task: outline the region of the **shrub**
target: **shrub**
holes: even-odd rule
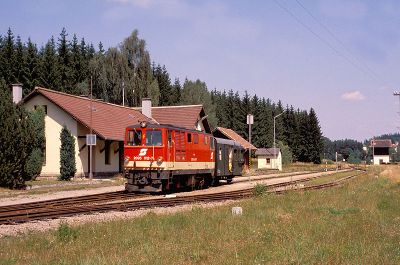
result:
[[[57,238],[61,241],[68,242],[72,240],[76,239],[78,234],[76,230],[72,228],[66,223],[60,223],[60,224],[57,229],[56,234]]]
[[[64,126],[60,134],[61,145],[60,152],[60,179],[63,180],[69,180],[74,176],[76,172],[75,151],[75,140],[71,134],[71,132]]]
[[[266,194],[267,189],[265,185],[261,184],[256,184],[254,191],[255,196],[261,196],[265,194]]]

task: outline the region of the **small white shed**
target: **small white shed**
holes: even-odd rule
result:
[[[282,169],[282,156],[281,152],[279,148],[260,148],[254,153],[257,157],[258,163],[258,168],[261,169],[277,169],[281,171]]]

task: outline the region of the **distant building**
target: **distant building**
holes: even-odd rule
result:
[[[150,99],[143,99],[143,112],[136,109],[95,100],[91,103],[90,98],[72,95],[39,87],[37,87],[21,101],[28,111],[34,109],[38,106],[43,106],[46,112],[45,123],[45,134],[46,138],[45,159],[42,169],[42,176],[58,176],[60,172],[60,132],[64,125],[68,128],[75,139],[75,158],[77,170],[76,176],[88,176],[89,170],[89,149],[86,143],[86,135],[90,133],[90,127],[97,136],[97,144],[93,147],[92,164],[93,176],[110,176],[123,171],[123,161],[124,135],[126,127],[144,121],[152,123],[169,124],[190,129],[196,129],[211,132],[202,105],[166,107],[152,107]],[[23,89],[21,85],[17,85],[13,87],[14,102],[20,102],[20,97],[18,91]]]
[[[282,169],[282,156],[281,152],[279,148],[261,148],[257,150],[255,154],[257,156],[258,164],[258,168],[261,169],[277,169],[281,171]]]
[[[239,142],[241,145],[245,150],[244,159],[245,157],[245,167],[247,167],[248,169],[250,154],[250,149],[253,150],[257,150],[257,148],[251,144],[246,140],[234,131],[230,129],[221,127],[218,127],[214,130],[213,134],[215,137],[233,140]]]
[[[371,140],[370,147],[372,149],[373,153],[373,164],[376,165],[382,164],[386,164],[390,163],[390,148],[395,147],[396,147],[396,145],[392,143],[391,139],[373,139],[375,140]]]

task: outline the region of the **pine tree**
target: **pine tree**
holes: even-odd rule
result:
[[[14,61],[16,65],[15,66],[15,80],[17,83],[21,83],[23,80],[23,70],[24,50],[24,46],[19,35],[17,38],[15,48],[15,61]]]
[[[308,117],[309,132],[308,134],[309,138],[308,143],[309,141],[309,160],[314,163],[319,164],[321,163],[321,157],[323,150],[323,144],[322,135],[318,119],[315,112],[313,108],[311,108]]]
[[[72,73],[70,44],[68,43],[67,38],[68,34],[66,32],[65,28],[63,28],[59,38],[58,41],[57,47],[58,55],[58,62],[60,69],[60,86],[61,84],[60,90],[64,92],[71,93],[73,92],[72,87],[71,80],[73,73]]]
[[[175,79],[172,90],[173,91],[172,102],[173,105],[178,105],[180,103],[181,99],[181,92],[182,88],[180,82],[178,78],[175,78]]]
[[[17,69],[16,71],[15,56],[15,49],[14,36],[10,28],[9,28],[7,32],[7,35],[3,41],[3,45],[1,53],[2,53],[1,61],[0,63],[3,67],[3,75],[2,75],[6,84],[11,84],[16,82],[16,75]]]
[[[33,43],[32,42],[30,38],[28,40],[26,52],[25,51],[24,55],[23,66],[24,64],[23,71],[22,81],[23,85],[23,96],[26,96],[29,92],[33,90],[34,87],[39,85],[40,84],[39,77],[40,66],[39,61],[38,51],[35,44]]]
[[[60,91],[60,79],[61,79],[59,66],[56,52],[55,47],[54,38],[52,37],[46,44],[42,49],[40,53],[41,58],[40,67],[40,71],[39,75],[40,79],[40,83],[47,88],[48,88]]]
[[[60,148],[60,179],[63,180],[69,180],[74,176],[76,172],[75,151],[75,140],[71,134],[71,132],[64,126],[60,134],[61,147]]]

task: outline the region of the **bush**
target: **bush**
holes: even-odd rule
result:
[[[261,196],[265,194],[266,194],[267,189],[265,185],[261,184],[256,184],[254,191],[255,196]]]
[[[75,140],[71,134],[71,132],[64,126],[60,134],[61,145],[60,152],[60,179],[63,180],[69,180],[74,176],[76,172],[75,151]]]
[[[76,230],[72,228],[66,223],[60,223],[60,224],[57,229],[56,233],[58,240],[66,242],[76,239],[78,234]]]

